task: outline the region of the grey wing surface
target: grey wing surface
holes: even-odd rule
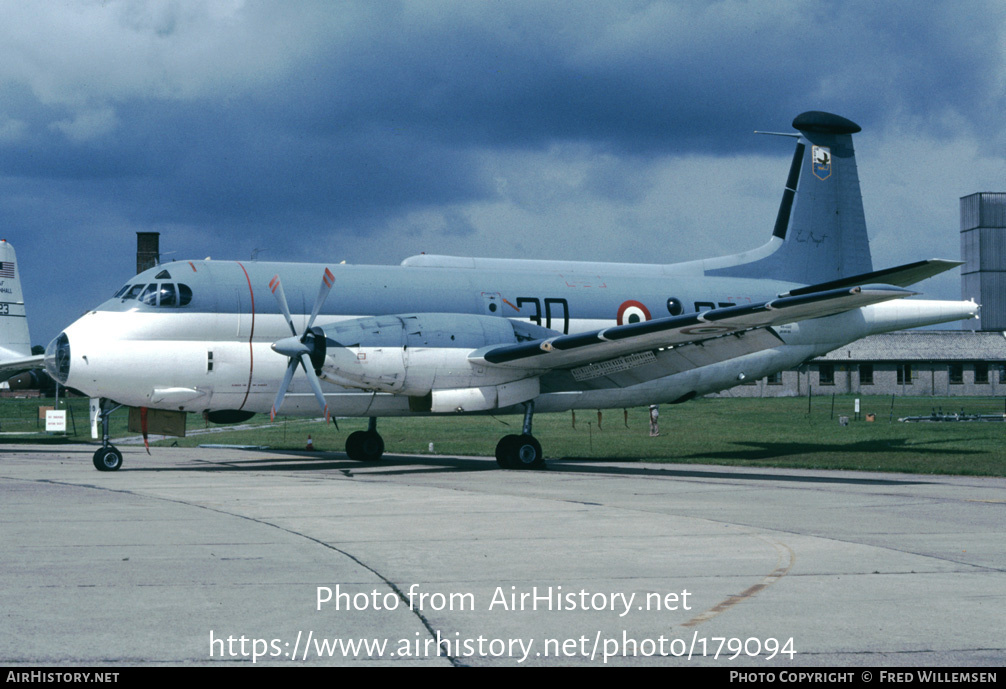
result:
[[[912,291],[888,285],[868,285],[783,297],[759,303],[721,308],[690,314],[616,326],[578,334],[562,335],[521,343],[484,347],[471,353],[468,359],[479,364],[527,370],[530,376],[553,371],[566,371],[582,387],[628,386],[659,377],[723,361],[777,346],[783,343],[771,326],[833,315],[872,304],[913,295]]]

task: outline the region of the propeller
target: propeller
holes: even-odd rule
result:
[[[326,424],[331,416],[315,370],[323,365],[325,358],[326,343],[324,333],[321,328],[312,327],[334,283],[334,274],[326,267],[321,286],[310,317],[302,334],[298,336],[291,316],[282,284],[278,275],[273,277],[269,285],[291,330],[292,336],[275,342],[271,347],[276,352],[288,357],[289,363],[270,414],[271,420],[275,418],[277,411],[281,406],[298,365],[303,368],[316,398],[324,414]]]

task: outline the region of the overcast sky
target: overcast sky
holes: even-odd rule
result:
[[[393,264],[414,253],[661,262],[695,259],[759,246],[769,238],[792,153],[792,139],[752,135],[753,130],[788,131],[794,116],[809,109],[835,112],[863,126],[855,141],[875,269],[925,258],[959,258],[959,197],[978,191],[1006,191],[1006,5],[999,0],[938,3],[775,0],[703,2],[418,1],[386,2],[191,0],[0,1],[0,234],[17,249],[33,343],[44,345],[82,312],[99,304],[135,272],[136,231],[160,231],[162,259],[247,259],[259,248],[261,260],[321,260]],[[921,285],[930,297],[959,299],[959,270]]]

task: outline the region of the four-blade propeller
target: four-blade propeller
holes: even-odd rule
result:
[[[289,364],[272,408],[270,416],[273,420],[281,406],[298,364],[303,368],[327,423],[329,419],[329,410],[315,370],[323,365],[325,357],[326,341],[324,333],[321,329],[312,327],[334,283],[334,274],[326,267],[320,290],[310,317],[302,334],[298,337],[289,309],[281,281],[278,275],[274,276],[270,282],[270,288],[276,298],[290,328],[292,337],[282,339],[274,343],[271,347],[276,352],[289,358]]]

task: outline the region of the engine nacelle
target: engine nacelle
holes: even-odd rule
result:
[[[430,407],[435,411],[492,409],[523,401],[537,395],[537,384],[507,385],[529,377],[529,371],[509,370],[473,363],[467,358],[471,351],[488,345],[507,344],[557,335],[552,331],[531,324],[490,316],[451,314],[405,314],[358,318],[323,327],[327,355],[319,373],[324,380],[338,385],[436,400]]]

